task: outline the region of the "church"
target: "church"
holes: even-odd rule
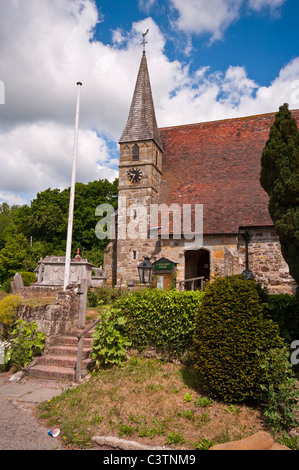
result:
[[[260,185],[261,157],[276,113],[161,128],[157,124],[146,56],[143,52],[127,122],[119,141],[120,148],[119,165],[119,208],[116,214],[115,233],[106,248],[104,255],[104,268],[110,286],[125,287],[139,283],[138,266],[147,256],[153,267],[153,278],[159,288],[166,289],[175,282],[178,289],[194,289],[202,287],[202,280],[211,280],[217,276],[226,276],[244,273],[267,285],[270,293],[294,293],[297,285],[289,273],[288,267],[281,254],[280,243],[268,210],[268,196]],[[185,208],[192,208],[188,236],[184,236],[181,222]],[[162,207],[168,209],[169,221],[160,215]],[[150,207],[158,208],[158,217],[151,218]],[[125,228],[134,226],[135,236],[129,236]],[[299,110],[294,110],[292,114],[299,123]],[[139,233],[135,221],[144,228]],[[193,233],[194,241],[189,239]]]

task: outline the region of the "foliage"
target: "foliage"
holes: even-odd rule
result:
[[[40,258],[49,255],[65,255],[67,232],[70,188],[61,191],[57,189],[48,189],[37,194],[30,206],[15,206],[9,207],[6,203],[0,204],[0,279],[2,283],[18,271],[34,272]],[[99,266],[103,263],[103,253],[109,239],[99,240],[95,234],[95,228],[99,218],[94,214],[99,204],[106,203],[117,209],[117,192],[118,180],[111,183],[106,180],[98,180],[87,184],[76,183],[75,193],[72,246],[72,256],[75,256],[78,247],[91,264]]]
[[[194,338],[193,357],[194,368],[202,379],[213,397],[222,399],[226,402],[241,402],[258,396],[259,386],[262,380],[260,365],[261,359],[258,353],[282,346],[282,340],[279,336],[278,327],[271,319],[264,318],[264,297],[259,284],[254,281],[245,281],[242,276],[231,276],[224,278],[218,278],[207,286],[203,300],[198,312]]]
[[[127,335],[132,341],[132,346],[140,351],[145,349],[150,345],[154,345],[170,356],[175,357],[180,357],[191,349],[195,323],[196,312],[205,293],[198,291],[187,291],[181,292],[173,290],[164,291],[156,289],[145,289],[133,292],[129,295],[121,298],[115,302],[115,306],[120,309],[127,320],[125,327],[125,331]]]
[[[16,319],[17,313],[18,308],[21,302],[20,296],[10,295],[5,297],[0,300],[0,323],[3,328],[3,339],[7,339],[10,331],[14,325]]]
[[[102,304],[110,304],[121,297],[128,295],[128,291],[114,288],[104,287],[100,287],[96,288],[89,288],[87,298],[89,307],[96,307]]]
[[[122,328],[127,320],[118,314],[121,313],[116,309],[105,308],[100,315],[100,320],[95,329],[93,336],[93,348],[91,356],[95,361],[95,368],[99,369],[104,366],[111,366],[113,365],[120,366],[126,358],[126,347],[130,346],[131,342],[123,335]]]
[[[8,278],[15,275],[14,274],[18,271],[22,270],[23,265],[23,261],[27,256],[29,248],[29,243],[26,238],[22,233],[15,233],[11,234],[8,234],[5,240],[5,245],[0,252],[0,280],[3,281]]]
[[[273,294],[268,296],[268,304],[266,308],[266,312],[273,321],[279,325],[280,334],[289,344],[294,340],[298,339],[299,323],[299,303],[294,295],[286,294]]]
[[[24,286],[29,286],[36,281],[36,277],[35,273],[29,272],[22,272],[21,270],[20,275],[21,275],[23,280]]]
[[[280,240],[282,254],[290,269],[290,273],[297,283],[299,283],[299,134],[296,122],[288,108],[288,103],[280,107],[270,131],[269,138],[263,151],[262,158],[261,184],[269,196],[269,212]]]
[[[282,430],[288,431],[291,427],[298,426],[299,424],[295,417],[294,412],[299,410],[299,390],[297,380],[293,371],[292,366],[289,360],[289,352],[287,346],[280,349],[274,349],[262,354],[263,359],[260,367],[263,372],[263,381],[260,385],[261,389],[261,402],[264,404],[265,410],[264,414],[274,432],[278,432]]]
[[[7,354],[6,360],[15,372],[30,363],[35,356],[40,355],[44,348],[46,336],[45,334],[37,330],[37,325],[35,322],[27,323],[19,318],[16,323],[15,327],[11,334],[12,334],[11,348]]]
[[[7,293],[11,293],[12,291],[11,283],[14,279],[13,277],[9,277],[9,278],[5,280],[1,286],[1,290]]]
[[[37,194],[36,198],[32,202],[30,207],[24,206],[20,212],[18,227],[27,237],[32,236],[34,241],[41,241],[54,244],[55,250],[65,250],[66,236],[67,232],[70,188],[61,191],[58,189],[48,189]],[[104,203],[111,204],[115,209],[117,205],[117,180],[110,184],[107,180],[98,180],[87,184],[76,183],[75,192],[73,228],[73,249],[74,255],[78,246],[82,250],[90,251],[94,248],[100,249],[105,247],[107,240],[103,243],[95,237],[95,227],[98,221],[95,215],[95,211],[98,205]]]

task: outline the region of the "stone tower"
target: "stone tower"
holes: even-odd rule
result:
[[[147,63],[146,55],[144,51],[143,53],[128,118],[126,125],[119,141],[120,147],[119,174],[119,201],[118,224],[117,259],[117,283],[123,285],[129,280],[138,280],[137,265],[143,260],[145,255],[151,255],[155,249],[155,242],[149,239],[149,232],[147,227],[150,204],[157,203],[160,189],[162,174],[162,160],[163,150],[157,124]]]

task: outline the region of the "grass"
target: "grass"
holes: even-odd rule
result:
[[[27,305],[33,308],[44,305],[49,305],[53,304],[56,298],[54,297],[45,297],[39,296],[41,297],[36,297],[22,300],[22,305]]]
[[[133,355],[121,368],[114,368],[102,371],[77,387],[67,389],[59,396],[38,406],[38,417],[46,422],[49,427],[59,427],[61,431],[60,436],[66,448],[72,449],[93,447],[92,437],[96,435],[113,436],[133,440],[146,445],[165,446],[175,449],[204,450],[215,444],[243,438],[265,428],[259,410],[244,406],[236,407],[208,399],[202,391],[198,379],[193,371],[179,365]]]

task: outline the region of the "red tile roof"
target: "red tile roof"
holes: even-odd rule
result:
[[[159,129],[164,151],[163,158],[163,176],[159,204],[165,203],[169,205],[174,203],[185,204],[203,204],[203,230],[205,234],[237,233],[240,226],[272,226],[273,223],[268,212],[268,196],[260,184],[261,159],[262,151],[269,137],[270,126],[274,121],[275,113],[195,124],[164,128]],[[299,109],[291,112],[299,124]]]

